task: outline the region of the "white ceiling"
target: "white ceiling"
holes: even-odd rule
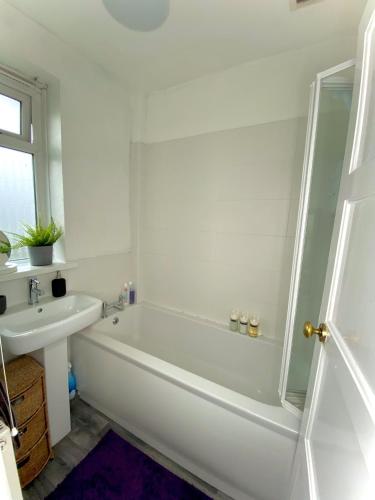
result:
[[[295,10],[290,10],[290,0],[171,0],[170,15],[165,24],[156,31],[146,33],[130,31],[110,17],[100,0],[6,0],[12,5],[42,25],[91,59],[119,77],[132,88],[147,90],[164,88],[252,60],[312,44],[341,35],[352,34],[356,31],[366,0],[323,0]]]

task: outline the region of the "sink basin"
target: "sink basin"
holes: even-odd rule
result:
[[[47,298],[32,306],[25,304],[11,308],[0,318],[0,334],[6,347],[11,354],[18,355],[25,354],[45,347],[89,326],[100,318],[102,302],[98,299],[82,294],[70,294],[61,298]]]

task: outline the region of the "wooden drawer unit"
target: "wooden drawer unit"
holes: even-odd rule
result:
[[[21,485],[23,487],[32,481],[42,470],[52,456],[49,438],[48,424],[43,367],[32,358],[28,356],[22,356],[6,364],[7,381],[13,411],[19,432],[20,448],[14,448]]]
[[[41,471],[48,463],[50,456],[50,449],[47,431],[28,453],[27,455],[17,462],[17,468],[22,488],[23,487],[30,483],[34,479],[38,476]]]
[[[21,447],[15,450],[16,460],[18,460],[28,453],[28,452],[34,445],[44,434],[46,430],[46,418],[45,407],[44,405],[36,412],[37,413],[23,425],[18,427],[19,431],[19,436]]]
[[[44,394],[43,377],[40,377],[31,387],[21,394],[15,398],[11,400],[12,407],[16,420],[18,428],[21,426],[35,414],[41,407],[44,403],[45,398]]]

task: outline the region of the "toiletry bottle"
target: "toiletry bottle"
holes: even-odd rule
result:
[[[72,365],[69,361],[68,366],[68,383],[69,395],[69,399],[71,400],[75,397],[76,393],[77,386],[76,382],[76,378],[72,370]]]
[[[51,284],[52,286],[52,293],[53,297],[61,297],[66,295],[66,281],[65,279],[61,277],[61,272],[57,270],[56,278],[52,280]]]
[[[248,335],[252,337],[258,337],[260,333],[259,330],[259,318],[257,315],[253,314],[252,314],[249,321],[248,330]]]
[[[246,335],[248,330],[248,322],[249,324],[248,314],[246,313],[242,313],[240,317],[239,324],[239,332],[242,334]]]
[[[231,331],[238,331],[239,323],[239,312],[237,309],[233,309],[230,315],[229,326],[229,327]]]
[[[124,304],[129,304],[129,286],[127,282],[124,285],[122,292],[122,296]]]
[[[129,284],[129,304],[135,304],[136,298],[136,293],[133,282],[130,281]]]

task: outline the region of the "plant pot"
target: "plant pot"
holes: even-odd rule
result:
[[[5,265],[9,258],[7,254],[1,253],[0,254],[0,267]]]
[[[44,266],[52,264],[53,252],[53,245],[43,246],[28,247],[29,254],[30,258],[30,264],[33,266]]]

